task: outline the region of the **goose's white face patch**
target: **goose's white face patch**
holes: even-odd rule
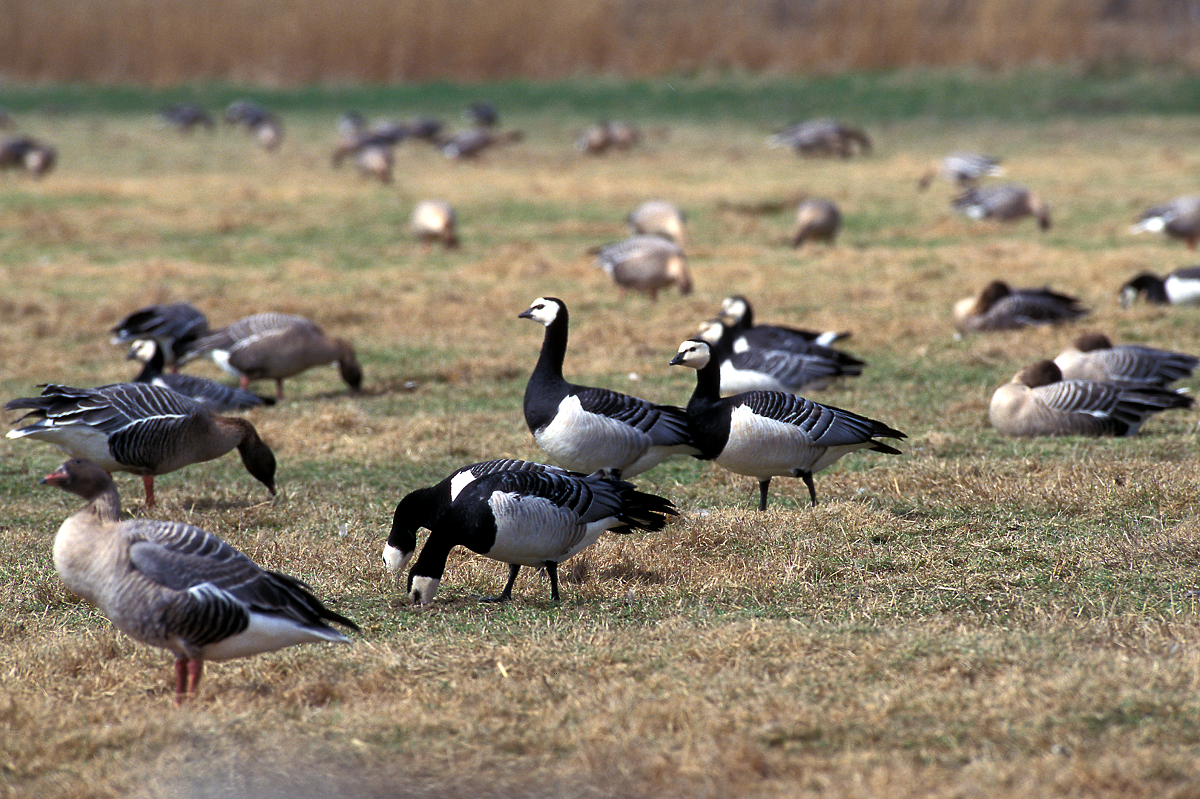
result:
[[[676,357],[679,358],[679,363],[685,366],[699,370],[708,364],[711,358],[711,348],[707,343],[689,340],[684,342],[680,346]]]
[[[144,363],[149,361],[153,358],[157,344],[154,340],[137,340],[132,343],[129,353],[130,358],[135,359]]]
[[[721,314],[736,320],[744,318],[746,311],[746,306],[745,302],[739,299],[726,298],[722,303]]]
[[[382,555],[387,570],[391,573],[396,573],[403,569],[413,555],[413,551],[405,552],[386,543]]]
[[[440,583],[440,579],[423,576],[414,576],[408,595],[409,600],[414,604],[423,605],[427,605],[431,603],[436,595]]]
[[[719,321],[713,320],[704,321],[699,327],[698,332],[698,337],[713,344],[719,342],[724,332],[724,327]]]
[[[560,306],[557,302],[543,298],[538,298],[531,305],[527,312],[533,320],[547,326],[555,320],[559,312]]]

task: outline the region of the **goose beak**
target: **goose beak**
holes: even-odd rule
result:
[[[669,365],[682,365],[684,362],[684,353],[676,353],[669,362],[668,366]]]
[[[70,478],[65,466],[59,468],[54,472],[46,476],[39,480],[39,484],[45,485],[60,486]]]
[[[519,314],[517,318],[532,318],[533,308],[531,307]]]

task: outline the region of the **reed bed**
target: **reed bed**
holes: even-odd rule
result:
[[[736,71],[782,75],[913,68],[975,67],[988,70],[1055,65],[1089,69],[1139,64],[1200,68],[1200,27],[1186,4],[1131,0],[1115,3],[1104,0],[984,0],[967,4],[950,0],[699,0],[683,4],[661,0],[587,0],[566,4],[544,0],[448,0],[439,3],[369,0],[348,4],[331,0],[215,0],[209,4],[180,0],[6,0],[0,30],[0,76],[19,81],[75,81],[162,86],[213,80],[264,86],[445,80],[547,79],[591,75],[642,77],[684,73]]]

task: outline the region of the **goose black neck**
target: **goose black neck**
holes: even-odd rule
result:
[[[551,378],[562,378],[562,369],[567,348],[569,324],[568,312],[565,306],[561,306],[555,318],[546,327],[542,347],[534,371],[535,376]]]
[[[156,343],[154,347],[154,354],[144,365],[140,373],[134,378],[133,382],[139,382],[143,383],[150,382],[162,375],[165,365],[165,357],[161,345]]]

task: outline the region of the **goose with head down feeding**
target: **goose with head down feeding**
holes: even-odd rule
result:
[[[546,569],[551,585],[551,600],[559,600],[557,565],[595,543],[604,532],[629,533],[635,530],[658,531],[666,525],[669,517],[678,514],[674,506],[665,498],[637,490],[635,485],[597,473],[586,476],[534,470],[504,470],[481,476],[464,487],[432,526],[428,537],[408,576],[408,598],[415,604],[429,604],[437,593],[450,550],[461,545],[479,554],[509,564],[509,577],[500,595],[485,601],[508,601],[521,566]]]
[[[218,366],[239,378],[242,387],[246,389],[252,380],[273,379],[276,384],[277,399],[283,400],[283,380],[314,367],[336,363],[343,381],[348,385],[352,394],[359,394],[363,375],[353,347],[348,341],[326,335],[319,325],[302,316],[270,312],[246,317],[225,327],[213,330],[194,341],[179,362],[183,364],[207,354]]]
[[[1150,272],[1141,272],[1123,285],[1119,293],[1120,304],[1124,307],[1129,307],[1140,297],[1144,296],[1147,302],[1154,305],[1200,305],[1200,265],[1175,270],[1164,277]]]
[[[769,484],[773,476],[800,477],[808,489],[812,505],[818,504],[813,476],[849,453],[863,449],[888,454],[902,454],[879,438],[905,439],[907,435],[881,422],[839,408],[823,405],[793,394],[775,391],[753,391],[722,398],[720,394],[720,364],[713,356],[711,345],[700,338],[682,342],[670,365],[682,365],[697,370],[697,385],[687,406],[688,419],[701,459],[711,460],[732,472],[757,478],[760,490],[759,511],[766,511]]]
[[[1053,361],[1043,360],[1023,368],[1009,382],[996,389],[989,405],[989,421],[1001,435],[1018,437],[1082,435],[1093,436],[1133,436],[1151,415],[1168,409],[1192,407],[1193,400],[1186,395],[1156,387],[1130,388],[1092,380],[1064,380],[1061,370]]]
[[[154,477],[196,463],[217,459],[237,447],[246,470],[275,496],[276,457],[247,419],[215,414],[197,402],[169,388],[143,383],[120,383],[89,389],[47,384],[39,396],[14,399],[5,404],[5,410],[29,410],[17,423],[29,422],[8,432],[7,438],[31,438],[53,444],[70,457],[90,460],[108,472],[124,471],[143,476],[147,507],[155,507]]]
[[[544,324],[545,333],[537,362],[526,387],[523,404],[524,417],[536,443],[549,454],[551,460],[569,470],[586,474],[603,470],[615,476],[631,477],[646,471],[673,455],[695,455],[698,451],[692,441],[686,413],[679,407],[659,404],[607,389],[573,384],[564,379],[563,370],[568,338],[569,318],[566,303],[555,297],[540,297],[518,316]]]
[[[225,413],[276,404],[275,397],[261,397],[243,388],[225,385],[203,377],[179,373],[164,373],[165,356],[163,347],[155,340],[134,341],[127,358],[143,362],[143,370],[131,381],[137,383],[148,383],[169,388],[193,399],[215,413]]]
[[[62,580],[72,592],[95,605],[120,631],[140,642],[171,651],[176,655],[175,703],[196,691],[206,661],[219,661],[250,656],[308,642],[349,643],[349,639],[328,624],[334,622],[357,632],[357,624],[323,605],[305,583],[281,573],[262,569],[245,555],[208,531],[184,523],[136,519],[119,522],[120,500],[111,476],[89,460],[71,459],[40,481],[80,496],[87,504],[63,522],[54,540],[54,564]]]
[[[1048,206],[1039,196],[1024,186],[1013,184],[996,184],[985,186],[967,186],[952,202],[952,208],[975,220],[994,220],[1002,222],[1015,222],[1027,217],[1033,217],[1042,231],[1051,229],[1051,219]]]
[[[1060,368],[1064,379],[1080,379],[1104,382],[1130,388],[1147,387],[1167,388],[1173,383],[1190,377],[1200,363],[1200,359],[1192,355],[1140,345],[1114,345],[1108,337],[1101,333],[1089,333],[1079,337],[1074,344],[1055,357],[1054,362]]]
[[[947,155],[927,171],[918,182],[918,187],[922,190],[927,189],[935,177],[939,177],[962,188],[972,186],[985,177],[1002,175],[1003,171],[998,158],[980,153],[972,152],[958,152]]]
[[[659,291],[672,285],[677,286],[681,295],[685,296],[691,293],[693,285],[686,258],[680,245],[660,235],[636,235],[622,241],[602,246],[595,250],[598,264],[618,287],[618,297],[622,300],[629,289],[646,293],[651,301],[656,302]]]

